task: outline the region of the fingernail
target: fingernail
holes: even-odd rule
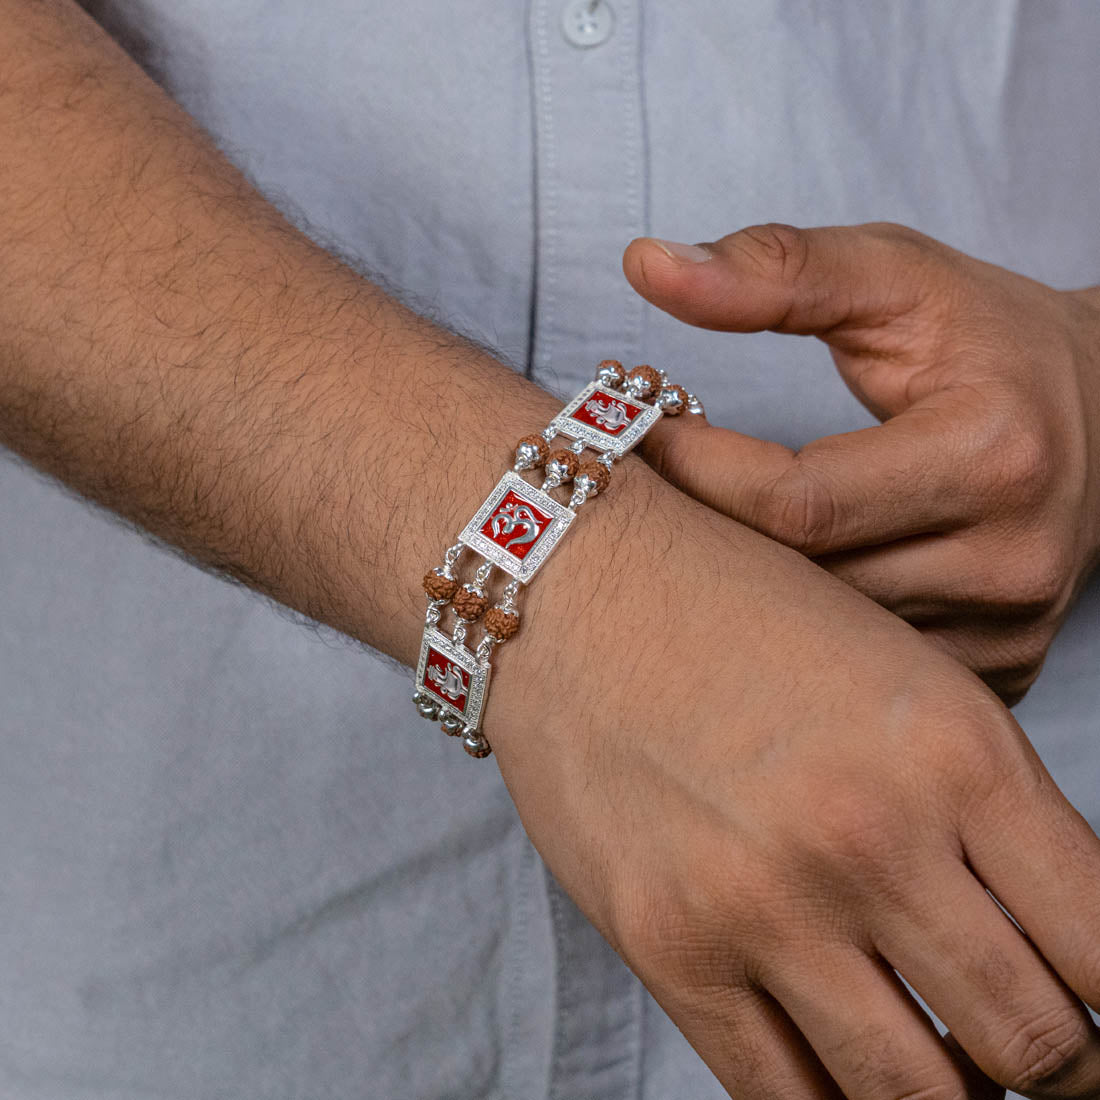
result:
[[[698,245],[689,244],[650,238],[672,258],[694,263],[702,262],[711,259],[713,254],[708,250]]]

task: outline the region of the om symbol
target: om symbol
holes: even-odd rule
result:
[[[491,520],[491,528],[494,539],[502,535],[511,535],[513,531],[522,528],[521,532],[510,539],[503,545],[506,550],[513,546],[533,543],[539,537],[540,531],[539,521],[531,509],[523,503],[508,502],[500,507]]]

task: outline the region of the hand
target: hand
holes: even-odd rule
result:
[[[1047,649],[1100,550],[1100,304],[1095,291],[1062,292],[967,256],[901,225],[872,225],[804,230],[781,225],[754,226],[702,247],[703,263],[676,257],[648,238],[631,242],[623,266],[637,292],[680,319],[702,327],[737,332],[764,330],[816,335],[828,345],[840,373],[857,398],[884,423],[880,427],[818,439],[797,452],[703,423],[657,427],[642,453],[669,480],[700,500],[811,556],[821,565],[922,630],[926,637],[973,669],[1010,704],[1020,699],[1040,671]]]
[[[855,1100],[987,1095],[991,1086],[941,1039],[893,971],[909,980],[985,1074],[1032,1097],[1100,1095],[1100,1043],[1079,997],[1100,1007],[1100,842],[1060,794],[1010,715],[976,678],[896,618],[800,556],[684,496],[628,457],[609,492],[591,504],[527,594],[522,632],[497,654],[485,728],[527,831],[558,879],[654,995],[737,1100],[847,1096]],[[985,890],[988,886],[1028,933],[1022,935]]]

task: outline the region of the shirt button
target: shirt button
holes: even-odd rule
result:
[[[612,32],[614,19],[612,10],[606,0],[571,0],[563,10],[562,21],[563,33],[568,42],[577,47],[584,48],[599,46],[609,38]]]

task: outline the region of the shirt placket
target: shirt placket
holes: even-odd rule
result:
[[[529,28],[535,146],[535,262],[530,359],[532,376],[544,385],[563,392],[589,376],[603,357],[638,363],[644,304],[622,275],[621,255],[629,240],[646,232],[647,213],[644,105],[642,92],[640,6],[635,0],[531,0]]]
[[[535,261],[530,358],[532,377],[547,387],[563,393],[593,375],[597,362],[611,357],[632,365],[639,361],[644,304],[622,276],[621,255],[629,240],[646,233],[645,133],[640,61],[641,32],[639,3],[622,0],[531,0],[528,43],[531,57],[535,164]],[[548,876],[556,956],[555,1029],[548,1095],[551,1100],[636,1100],[640,1085],[642,987],[602,937]]]

